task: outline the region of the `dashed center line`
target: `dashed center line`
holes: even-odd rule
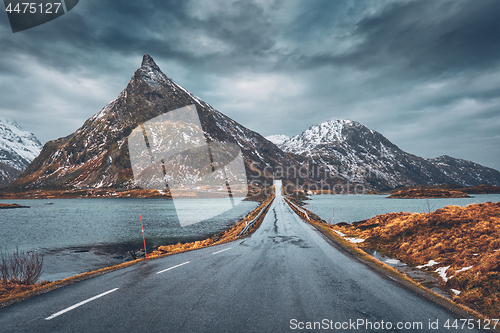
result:
[[[228,250],[231,249],[230,247],[225,249],[212,253],[214,255]]]
[[[63,314],[81,306],[92,301],[111,293],[119,289],[120,288],[115,288],[113,289],[108,291],[88,299],[55,313],[44,319],[47,320],[51,320]],[[173,269],[187,264],[191,261],[187,261],[178,265],[170,267],[161,271],[160,271],[155,274],[160,274]],[[225,249],[212,253],[214,255],[228,250],[231,249],[230,247]]]
[[[50,320],[55,318],[78,307],[94,300],[104,296],[113,292],[119,289],[120,288],[117,288],[113,289],[93,297],[81,302],[69,307],[54,314],[44,319],[46,320]]]
[[[186,261],[188,262],[185,262],[181,264],[174,266],[158,272],[155,274],[160,274],[169,270],[182,266],[186,264],[190,263],[190,261]]]

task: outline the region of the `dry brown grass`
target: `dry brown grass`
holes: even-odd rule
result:
[[[22,192],[5,192],[0,191],[0,198],[5,199],[61,199],[84,198],[164,198],[171,199],[170,193],[168,191],[160,192],[158,190],[144,189],[123,190],[107,188],[102,188],[98,189],[85,189],[49,190],[33,190]]]
[[[406,189],[400,190],[393,194],[388,197],[390,198],[465,198],[469,197],[467,194],[459,190],[440,189],[434,188],[418,188],[414,189]]]
[[[440,263],[427,269],[433,272],[438,268],[450,266],[446,271],[447,282],[443,281],[443,287],[448,290],[452,288],[461,291],[460,295],[454,296],[454,300],[478,311],[491,318],[500,318],[500,203],[474,204],[466,207],[448,206],[428,214],[422,213],[393,213],[377,216],[371,219],[349,225],[334,226],[340,231],[349,236],[365,239],[359,246],[377,250],[413,266],[423,265],[432,260]],[[472,267],[466,270],[461,270],[468,267]]]
[[[6,209],[23,208],[29,208],[29,206],[22,206],[18,204],[4,204],[0,203],[0,209]]]
[[[49,283],[48,282],[44,282],[34,285],[30,285],[22,284],[7,282],[0,282],[0,301],[3,301],[15,295],[17,295],[25,293],[33,290],[37,288],[45,285]]]
[[[487,319],[484,315],[463,304],[454,302],[428,289],[418,282],[414,281],[411,277],[376,259],[362,250],[358,245],[351,242],[338,235],[334,230],[332,226],[314,214],[310,212],[308,221],[306,217],[292,206],[290,206],[295,212],[324,235],[334,242],[339,249],[346,254],[362,262],[383,276],[388,276],[410,290],[446,308],[451,311],[457,316],[461,318],[470,318],[471,315],[476,318]],[[336,225],[334,228],[339,229]]]
[[[19,205],[17,204],[4,204],[0,203],[0,209],[15,208],[19,207]]]
[[[43,281],[39,283],[31,285],[27,285],[9,282],[6,283],[0,282],[0,308],[22,299],[67,285],[95,276],[130,266],[147,259],[138,259],[136,260],[127,262],[117,265],[100,269],[95,271],[84,273],[61,280],[52,282]]]

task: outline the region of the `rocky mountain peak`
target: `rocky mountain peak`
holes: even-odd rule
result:
[[[479,184],[489,184],[494,185],[500,182],[500,173],[495,170],[481,166],[472,162],[453,158],[448,156],[443,156],[433,159],[425,159],[408,153],[400,149],[381,134],[357,122],[337,119],[312,126],[300,134],[289,139],[278,145],[283,151],[307,157],[311,162],[331,170],[350,181],[365,184],[370,187],[381,189],[390,189],[400,185],[433,184],[449,183],[464,186],[475,186]]]
[[[139,69],[140,75],[143,80],[151,86],[155,88],[165,83],[170,84],[172,83],[170,79],[162,72],[158,66],[154,61],[152,57],[147,54],[145,54],[140,68]]]
[[[224,147],[235,146],[241,149],[249,177],[253,173],[259,181],[264,180],[260,173],[254,172],[250,165],[268,166],[293,164],[297,163],[258,134],[245,128],[216,110],[211,106],[195,96],[165,75],[151,57],[145,54],[141,65],[135,72],[128,84],[118,97],[89,119],[75,132],[65,137],[47,143],[38,158],[33,161],[23,175],[9,186],[16,191],[22,191],[42,188],[61,189],[123,188],[131,188],[135,186],[129,152],[128,137],[141,124],[160,116],[185,107],[194,105],[205,137],[214,145]],[[269,154],[260,154],[263,150]]]
[[[144,54],[143,59],[141,66],[142,67],[150,67],[154,68],[159,71],[160,71],[159,67],[157,66],[152,57],[148,54]]]
[[[309,151],[319,145],[330,144],[334,144],[345,141],[350,134],[348,129],[354,127],[365,127],[362,125],[354,121],[339,119],[335,119],[316,125],[312,126],[300,134],[285,140],[277,145],[285,151],[300,154]]]

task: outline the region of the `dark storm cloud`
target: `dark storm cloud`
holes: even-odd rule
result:
[[[319,55],[316,60],[322,65],[328,62],[340,65],[349,65],[362,68],[392,68],[393,75],[414,77],[448,75],[456,72],[487,69],[500,63],[500,22],[499,18],[500,2],[496,0],[468,1],[443,1],[421,0],[408,2],[397,2],[389,6],[379,15],[365,18],[358,23],[353,35],[362,38],[363,42],[350,52],[337,56]]]
[[[121,70],[110,65],[113,61],[113,55],[118,54],[122,56],[140,56],[145,53],[150,53],[160,59],[172,59],[194,68],[206,68],[230,71],[232,66],[254,66],[266,56],[275,43],[272,37],[275,28],[258,4],[245,1],[230,2],[227,6],[222,2],[218,2],[163,1],[114,1],[90,0],[80,3],[77,10],[36,30],[31,30],[24,33],[15,35],[4,33],[0,36],[0,45],[10,44],[10,47],[0,50],[3,59],[9,59],[24,53],[36,55],[38,61],[50,67],[71,70],[78,65],[87,67],[104,67],[108,70]],[[200,15],[194,15],[192,10],[201,7]],[[47,32],[42,39],[43,30]],[[108,54],[107,60],[102,54]]]
[[[150,53],[167,75],[221,111],[244,125],[265,135],[279,132],[290,135],[298,134],[308,126],[334,118],[345,118],[358,121],[380,132],[407,151],[427,157],[449,154],[500,168],[500,159],[489,154],[481,154],[470,142],[480,142],[485,149],[495,150],[500,143],[497,133],[500,121],[500,1],[430,0],[351,0],[335,1],[267,0],[239,1],[235,0],[141,1],[86,0],[62,17],[36,28],[12,34],[6,16],[0,15],[0,116],[12,117],[45,141],[69,134],[119,94],[139,65],[143,54]]]
[[[71,68],[82,59],[88,62],[93,58],[99,58],[99,53],[108,53],[111,60],[113,52],[118,52],[126,54],[140,53],[139,49],[156,40],[152,38],[153,22],[161,28],[163,20],[171,20],[170,16],[178,17],[171,10],[182,6],[183,1],[176,7],[166,8],[168,3],[163,3],[163,8],[168,9],[164,12],[155,10],[155,2],[86,1],[78,5],[78,10],[72,12],[59,19],[38,28],[14,35],[3,33],[0,38],[2,44],[7,43],[11,44],[9,48],[2,48],[1,52],[14,56],[24,53],[36,54],[37,60],[51,66],[59,66],[65,68]],[[162,19],[157,18],[161,15]]]

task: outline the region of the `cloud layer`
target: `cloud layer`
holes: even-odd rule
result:
[[[406,151],[425,157],[434,157],[446,154],[500,169],[500,1],[435,0],[331,1],[269,0],[235,1],[231,0],[137,1],[88,0],[81,2],[69,13],[44,25],[16,34],[11,32],[6,13],[0,15],[0,116],[13,118],[45,142],[70,134],[117,95],[126,85],[145,53],[152,55],[165,74],[224,113],[246,126],[265,135],[278,133],[296,135],[311,125],[336,118],[356,120],[381,133]]]

